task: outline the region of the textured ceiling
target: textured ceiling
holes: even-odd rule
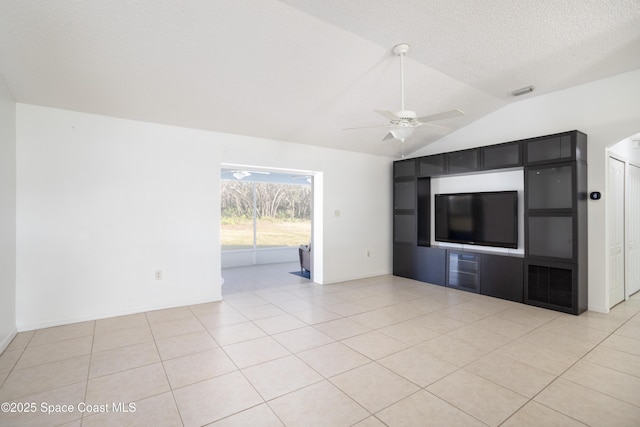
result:
[[[396,110],[400,108],[399,59],[390,52],[396,43],[408,43],[413,47],[405,63],[406,106],[423,116],[459,107],[466,116],[440,122],[457,129],[511,102],[640,68],[640,0],[488,0],[406,0],[402,1],[364,0],[254,0],[247,2],[224,0],[136,0],[58,0],[44,1],[0,0],[0,71],[16,101],[99,114],[399,157],[401,150],[399,141],[380,141],[387,131],[381,128],[342,131],[347,127],[385,124],[373,109]],[[424,126],[404,143],[407,154],[435,140],[443,134]],[[520,98],[509,97],[508,92],[532,84],[537,90]]]

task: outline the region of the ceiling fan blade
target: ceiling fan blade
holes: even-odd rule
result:
[[[376,112],[380,114],[389,120],[396,121],[402,119],[393,113],[389,111],[381,110],[373,110]]]
[[[438,113],[431,115],[417,118],[417,121],[424,123],[434,121],[440,120],[457,117],[464,115],[464,112],[458,109],[454,109],[454,110]]]
[[[451,127],[441,125],[430,123],[423,123],[421,122],[419,126],[427,126],[444,130],[449,131],[453,130],[452,129]]]
[[[391,125],[386,124],[385,125],[369,126],[356,127],[346,128],[341,129],[343,130],[354,130],[358,129],[377,128],[387,128]]]

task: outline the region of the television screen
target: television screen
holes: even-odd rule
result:
[[[499,192],[464,193],[454,194],[435,194],[435,241],[512,248],[517,248],[518,236],[517,191],[503,191]]]

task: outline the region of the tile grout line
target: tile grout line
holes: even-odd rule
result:
[[[89,381],[91,372],[91,368],[93,360],[93,353],[94,355],[93,349],[95,340],[96,326],[97,321],[93,320],[93,331],[91,337],[91,346],[89,356],[89,362],[87,372],[87,378],[85,382],[85,389],[83,398],[83,402],[87,403],[87,397],[89,389]],[[80,419],[81,427],[83,423],[84,425],[85,414],[84,412]]]
[[[578,422],[582,423],[582,421],[576,419],[570,415],[548,406],[541,402],[535,400],[535,398],[560,379],[570,382],[578,386],[586,388],[590,390],[621,402],[627,403],[613,396],[583,385],[574,382],[565,378],[561,378],[564,374],[572,368],[600,346],[606,340],[614,334],[619,329],[628,322],[632,318],[639,314],[636,313],[611,332],[605,337],[595,344],[592,349],[587,352],[558,375],[549,383],[540,390],[533,396],[520,408],[511,415],[507,420],[515,415],[523,407],[532,402],[534,402],[556,412],[561,414]]]
[[[169,379],[164,362],[158,347],[156,338],[151,327],[151,324],[147,315],[145,312],[145,318],[147,326],[148,326],[153,339],[153,342],[161,364],[167,385],[169,386],[169,390],[171,394],[172,400],[178,414],[179,420],[180,418],[180,422],[184,427],[184,420],[182,414],[178,405],[175,397],[174,390]],[[191,309],[189,308],[189,309],[191,313]]]

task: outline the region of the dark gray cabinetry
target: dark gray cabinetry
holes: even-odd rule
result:
[[[394,210],[411,210],[415,209],[416,203],[416,180],[396,180],[394,183]]]
[[[586,135],[578,131],[572,131],[559,134],[552,135],[523,140],[526,165],[545,164],[557,162],[572,161],[587,161],[587,156]]]
[[[449,249],[447,260],[447,279],[446,286],[456,288],[467,291],[478,293],[480,292],[480,265],[481,254],[455,251]]]
[[[523,302],[524,286],[524,280],[523,276],[524,266],[524,258],[483,254],[481,264],[481,286],[480,293],[484,295],[500,298],[517,302]]]
[[[446,153],[422,157],[417,159],[417,175],[420,177],[428,177],[455,174],[460,174],[471,173],[476,171],[518,167],[523,165],[522,144],[518,141],[484,147],[457,151]]]
[[[415,244],[416,240],[416,220],[415,216],[416,194],[416,180],[403,180],[394,182],[394,243],[398,243]]]
[[[503,168],[508,168],[522,166],[522,150],[520,142],[513,142],[511,143],[507,143],[484,147],[481,148],[482,169],[487,169],[487,170]]]
[[[394,235],[393,274],[400,276],[486,295],[576,314],[587,309],[587,165],[586,135],[576,131],[565,133],[422,157],[394,162]],[[524,257],[489,253],[464,249],[458,250],[430,246],[431,208],[431,177],[453,174],[464,174],[524,166],[524,198]]]
[[[418,159],[419,168],[418,174],[422,177],[426,177],[442,175],[446,172],[445,154],[436,154],[438,155],[426,156]]]
[[[575,131],[559,135],[525,141],[526,160],[525,175],[525,250],[526,262],[524,299],[526,303],[575,314],[579,314],[587,309],[587,274],[580,271],[579,266],[586,270],[587,250],[586,162],[586,135]]]
[[[525,300],[527,303],[570,313],[577,314],[582,311],[577,309],[581,307],[586,307],[587,301],[586,292],[579,292],[578,285],[577,265],[564,263],[557,263],[533,260],[527,262],[525,274],[526,274],[526,296]]]
[[[393,254],[393,275],[403,277],[414,279],[417,279],[418,273],[418,265],[417,253],[415,245],[412,245],[404,243],[394,243]]]
[[[416,231],[417,225],[416,221],[417,183],[415,178],[416,172],[416,163],[415,159],[394,162],[393,169],[394,180],[393,203],[394,212],[393,219],[393,275],[412,278],[417,275],[416,242],[417,235]]]
[[[448,153],[446,154],[447,172],[449,174],[464,173],[476,171],[479,169],[479,149],[471,149],[469,150],[465,150]]]
[[[517,302],[523,302],[524,285],[523,280],[524,259],[516,256],[507,256],[476,252],[447,250],[447,286],[484,295],[505,299]]]
[[[415,159],[408,159],[394,162],[393,167],[394,179],[399,178],[408,178],[416,176],[416,163]]]
[[[418,264],[415,279],[421,281],[433,284],[444,286],[446,285],[446,260],[447,252],[444,248],[430,247],[417,247],[417,258]]]
[[[420,246],[430,246],[430,239],[431,233],[430,233],[431,190],[430,186],[431,182],[430,178],[419,178],[417,181],[417,210],[416,214],[417,226],[417,244]]]

